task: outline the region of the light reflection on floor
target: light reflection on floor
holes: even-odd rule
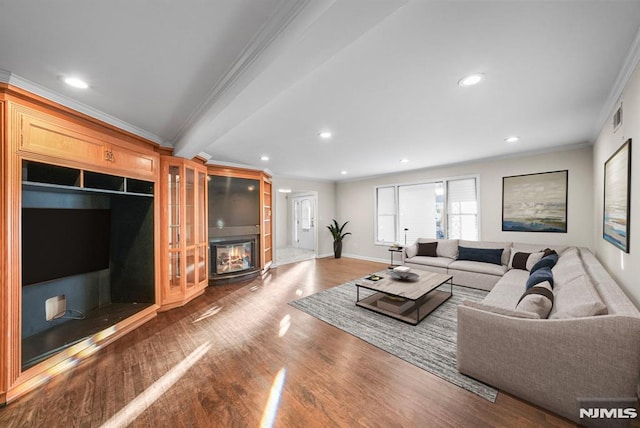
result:
[[[197,319],[192,322],[192,324],[194,324],[205,319],[210,317],[218,313],[223,308],[219,305],[215,305],[200,315]]]
[[[263,415],[261,419],[260,428],[272,428],[276,417],[282,392],[286,376],[286,370],[284,367],[279,370],[274,379],[272,385],[267,403],[263,412]]]
[[[288,314],[283,317],[284,318],[280,321],[279,336],[279,337],[283,337],[285,335],[289,328],[291,324],[290,319],[291,321],[291,316]]]
[[[116,428],[125,427],[129,425],[141,414],[149,407],[187,372],[190,368],[204,356],[211,347],[211,343],[207,342],[197,348],[188,356],[139,395],[104,424],[103,423],[102,428]]]

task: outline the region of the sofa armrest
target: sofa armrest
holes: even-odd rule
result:
[[[515,318],[460,305],[458,309],[457,354],[459,371],[575,421],[579,421],[579,398],[635,398],[640,373],[640,318],[610,315],[558,320],[535,320]]]

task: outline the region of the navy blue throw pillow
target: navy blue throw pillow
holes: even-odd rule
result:
[[[553,254],[546,256],[539,260],[532,268],[530,272],[533,273],[539,269],[545,267],[549,269],[553,268],[557,262],[558,260],[558,255],[556,254]]]
[[[501,265],[501,260],[503,249],[493,249],[473,248],[458,246],[458,255],[457,260],[463,260],[483,262]]]
[[[553,289],[554,284],[554,280],[552,272],[550,267],[542,267],[534,272],[532,271],[526,283],[526,288],[527,290],[532,287],[543,282],[548,281]]]

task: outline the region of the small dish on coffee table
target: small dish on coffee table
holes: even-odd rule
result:
[[[419,277],[419,275],[415,273],[408,271],[397,271],[395,268],[390,274],[391,277],[396,280],[403,281],[416,281]]]

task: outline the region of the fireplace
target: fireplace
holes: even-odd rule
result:
[[[249,275],[253,275],[259,273],[259,261],[257,258],[257,236],[253,235],[249,236],[237,236],[225,238],[217,238],[210,241],[211,267],[210,284],[220,283],[221,281],[228,282],[232,279],[246,279]]]

